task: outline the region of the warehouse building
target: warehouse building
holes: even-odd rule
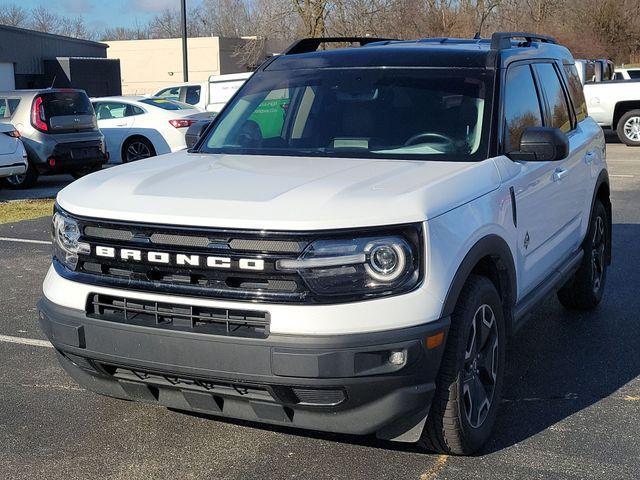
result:
[[[35,88],[45,88],[51,86],[63,88],[68,87],[85,89],[90,96],[117,95],[121,94],[120,66],[117,60],[107,59],[107,44],[29,30],[8,26],[0,25],[0,90]]]
[[[183,81],[182,47],[181,38],[164,39],[107,41],[109,47],[107,54],[109,58],[120,59],[123,95],[153,93],[165,87],[174,85]],[[240,38],[208,37],[195,37],[188,40],[189,81],[195,83],[206,82],[211,75],[216,75],[245,72],[249,69],[243,62],[237,51],[250,39]],[[271,42],[267,42],[263,56],[273,55]],[[277,44],[274,49],[281,48]]]

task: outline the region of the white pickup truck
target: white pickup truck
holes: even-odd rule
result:
[[[162,97],[183,102],[204,110],[217,113],[243,84],[251,76],[252,72],[245,72],[236,74],[216,75],[210,76],[208,81],[204,82],[196,82],[176,84],[162,89],[153,95],[157,97]]]
[[[640,146],[640,80],[607,80],[610,76],[598,69],[600,61],[592,61],[576,60],[579,75],[584,84],[584,92],[587,102],[588,113],[601,127],[615,130],[620,140],[630,146]]]

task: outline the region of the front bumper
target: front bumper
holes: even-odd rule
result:
[[[435,381],[446,341],[449,318],[419,326],[384,332],[316,337],[272,334],[266,339],[244,338],[167,330],[119,323],[89,317],[82,311],[59,306],[44,298],[38,304],[42,329],[57,350],[62,367],[83,387],[104,395],[159,404],[178,409],[266,423],[348,434],[377,434],[379,438],[415,441],[428,412],[435,389]],[[387,360],[392,351],[406,351],[406,364],[401,367],[392,366]],[[426,338],[444,332],[444,340],[435,348],[426,348]]]

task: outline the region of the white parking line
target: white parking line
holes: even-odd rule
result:
[[[11,242],[23,243],[40,244],[45,245],[49,245],[52,243],[49,241],[36,240],[26,239],[13,238],[5,237],[0,237],[0,241]]]
[[[628,174],[613,174],[609,176],[611,177],[626,178],[634,178],[635,176],[636,175]]]
[[[49,341],[18,337],[0,335],[0,342],[20,344],[24,345],[44,347],[53,348],[53,346]]]

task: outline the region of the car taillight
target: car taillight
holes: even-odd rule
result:
[[[21,136],[20,132],[16,130],[12,130],[14,131],[4,132],[3,132],[4,134],[14,138],[20,138]]]
[[[43,98],[41,97],[36,97],[34,101],[32,106],[31,117],[31,123],[37,130],[45,132],[48,131],[48,126],[46,122],[46,116],[44,111]]]
[[[173,127],[178,128],[186,128],[190,127],[194,122],[195,124],[195,120],[181,119],[172,119],[174,120],[169,120],[169,122]]]

